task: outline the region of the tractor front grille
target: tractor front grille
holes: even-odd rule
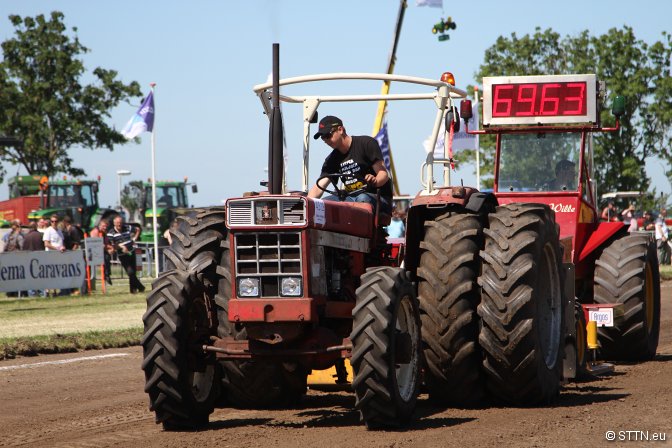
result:
[[[256,232],[234,233],[235,266],[236,286],[240,278],[254,278],[259,279],[259,297],[281,297],[280,285],[283,278],[287,277],[300,278],[301,284],[306,285],[302,278],[303,266],[301,247],[301,232],[270,232],[266,233]]]
[[[303,226],[306,222],[306,203],[304,199],[299,197],[275,197],[262,196],[258,197],[230,200],[227,205],[227,217],[229,228],[257,226]]]

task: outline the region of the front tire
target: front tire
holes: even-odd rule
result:
[[[210,343],[210,337],[216,334],[216,320],[213,312],[218,274],[216,268],[220,253],[220,242],[226,233],[224,210],[219,207],[200,211],[178,219],[178,226],[173,233],[173,244],[166,252],[170,269],[153,282],[152,289],[147,299],[147,310],[143,317],[144,333],[142,340],[143,352],[143,368],[146,380],[145,390],[150,397],[150,409],[155,412],[157,423],[162,423],[165,429],[193,428],[206,424],[220,395],[221,371],[212,354],[205,353],[201,347]]]
[[[558,227],[555,223],[553,212],[546,205],[526,203],[500,206],[489,217],[489,228],[485,230],[485,248],[481,253],[484,268],[478,283],[482,286],[482,297],[477,311],[483,322],[478,339],[484,353],[483,367],[486,377],[486,386],[492,395],[506,403],[526,406],[552,402],[558,394],[562,376],[564,301]]]
[[[483,398],[483,386],[480,371],[481,354],[478,345],[478,318],[476,311],[480,296],[477,280],[480,270],[479,251],[482,247],[483,236],[482,225],[477,215],[472,214],[448,212],[434,220],[425,222],[425,234],[420,245],[422,252],[418,268],[418,297],[420,306],[424,357],[427,367],[425,379],[431,398],[442,403],[460,406],[474,406]]]
[[[143,317],[144,333],[142,340],[143,352],[142,366],[146,380],[145,390],[150,396],[150,409],[156,413],[156,423],[162,423],[167,430],[198,427],[208,423],[209,414],[213,412],[215,402],[219,396],[220,375],[218,367],[211,357],[193,348],[207,344],[210,330],[207,326],[207,311],[202,300],[202,288],[184,271],[174,271],[163,275],[154,282],[152,290],[147,299],[148,308]]]
[[[659,339],[661,298],[660,293],[660,279],[658,261],[655,243],[646,235],[628,235],[613,242],[606,248],[596,262],[594,296],[596,303],[618,303],[624,306],[624,316],[622,322],[616,323],[614,327],[598,327],[598,335],[600,339],[602,356],[611,360],[624,360],[631,361],[648,360],[655,357]]]
[[[356,405],[367,428],[399,426],[409,420],[415,408],[419,386],[421,334],[418,306],[413,286],[403,269],[387,267],[368,268],[361,278],[361,286],[356,290],[357,302],[353,312],[353,329],[350,337],[353,347],[351,362],[353,370],[353,387],[356,397]],[[406,355],[408,359],[399,359]]]

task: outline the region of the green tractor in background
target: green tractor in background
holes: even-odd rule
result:
[[[98,224],[101,219],[111,220],[120,213],[114,209],[100,208],[98,200],[99,180],[89,180],[67,179],[61,180],[51,180],[46,183],[46,198],[45,205],[38,210],[31,212],[27,217],[32,220],[45,219],[56,213],[60,218],[68,215],[72,220],[73,224],[80,227],[83,231],[87,233]]]
[[[12,199],[25,196],[33,196],[40,195],[40,192],[46,188],[47,178],[46,176],[37,174],[38,175],[16,175],[8,180],[9,194],[9,198]]]
[[[157,215],[157,227],[159,239],[159,245],[163,246],[168,244],[163,237],[164,232],[169,228],[172,221],[178,216],[186,213],[191,210],[188,199],[187,191],[187,187],[191,186],[192,193],[198,193],[197,185],[193,183],[189,183],[187,178],[185,177],[184,181],[156,181]],[[142,192],[142,205],[141,209],[142,225],[142,229],[140,241],[150,243],[154,242],[153,223],[154,211],[152,205],[152,192],[151,183],[144,181]]]

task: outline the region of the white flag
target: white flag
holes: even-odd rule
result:
[[[441,8],[443,7],[442,2],[442,0],[416,0],[416,6],[422,6],[437,7]]]
[[[453,140],[453,152],[455,152],[467,149],[476,150],[479,146],[479,142],[478,135],[473,135],[467,134],[464,126],[464,122],[462,121],[459,132],[454,133]],[[441,125],[434,150],[434,158],[444,158],[444,146],[447,136],[445,128],[445,119],[441,121]],[[469,129],[473,131],[478,129],[479,124],[478,103],[473,103],[472,108],[472,118],[468,120]],[[429,153],[431,142],[431,135],[422,143],[426,153]]]

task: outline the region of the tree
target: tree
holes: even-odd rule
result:
[[[131,97],[141,96],[139,84],[134,81],[127,85],[118,80],[116,71],[96,67],[92,73],[95,80],[92,84],[84,85],[82,79],[86,73],[84,65],[79,56],[89,51],[76,37],[67,36],[62,13],[54,10],[48,20],[43,15],[22,18],[16,15],[10,15],[9,19],[16,29],[15,36],[1,43],[4,58],[0,62],[0,102],[3,112],[0,116],[0,135],[12,136],[23,140],[23,147],[12,146],[0,148],[0,161],[18,165],[23,165],[29,174],[44,174],[51,176],[60,173],[76,176],[85,175],[84,170],[73,165],[73,161],[67,151],[75,145],[90,149],[106,148],[112,151],[115,144],[126,144],[126,139],[112,127],[106,124],[110,110]],[[4,167],[0,175],[1,181],[5,173]],[[71,32],[76,33],[77,29],[73,27]]]
[[[595,73],[601,81],[605,81],[610,94],[604,99],[601,118],[604,125],[614,124],[614,119],[610,112],[611,100],[615,94],[626,96],[626,113],[621,119],[621,130],[617,133],[594,134],[596,176],[599,193],[615,190],[648,190],[651,182],[645,171],[646,158],[657,156],[670,164],[672,160],[671,144],[672,106],[668,99],[672,96],[672,80],[670,73],[672,43],[669,33],[663,33],[662,40],[650,45],[636,38],[632,28],[625,26],[621,29],[612,28],[602,36],[591,36],[587,30],[576,35],[563,37],[550,29],[542,31],[537,27],[533,35],[526,35],[519,39],[514,32],[509,38],[499,37],[493,46],[486,50],[483,63],[476,74],[478,82],[485,76],[511,76],[515,75]],[[486,156],[480,172],[489,173],[493,171],[494,138],[481,138],[481,147]],[[672,181],[672,170],[666,173]]]

